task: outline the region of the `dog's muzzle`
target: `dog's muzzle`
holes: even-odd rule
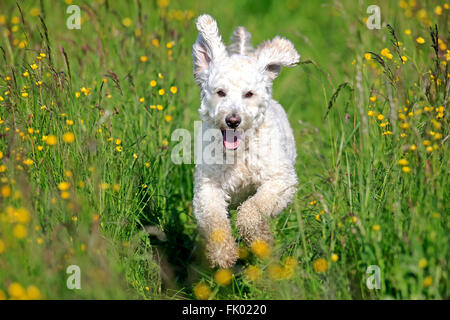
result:
[[[223,143],[225,148],[229,150],[236,150],[241,142],[241,136],[240,132],[236,130],[239,126],[240,125],[242,120],[240,116],[235,113],[230,114],[225,117],[225,122],[229,129],[222,129]]]
[[[228,150],[236,150],[239,146],[242,140],[241,133],[238,131],[234,129],[222,129],[223,143],[224,147]]]

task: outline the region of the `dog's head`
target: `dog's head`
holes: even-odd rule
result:
[[[193,47],[194,77],[201,89],[202,97],[200,112],[203,121],[208,122],[209,126],[221,130],[223,135],[223,142],[226,149],[237,149],[241,141],[242,133],[251,128],[256,128],[263,123],[266,107],[272,96],[272,82],[279,74],[282,66],[290,67],[298,63],[300,58],[292,43],[288,40],[277,36],[274,39],[261,43],[255,51],[250,43],[251,35],[242,27],[238,27],[232,36],[232,43],[227,49],[221,39],[216,22],[210,15],[200,15],[197,20],[198,37]]]

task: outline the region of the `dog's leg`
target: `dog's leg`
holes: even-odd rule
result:
[[[207,242],[206,249],[208,258],[213,266],[218,266],[222,268],[227,268],[231,266],[236,262],[238,255],[238,250],[237,245],[233,237],[230,222],[227,216],[227,204],[223,190],[217,186],[209,183],[205,183],[196,186],[194,198],[194,213],[200,228],[206,236]]]
[[[283,179],[272,180],[264,183],[259,187],[255,195],[247,200],[240,206],[237,217],[236,224],[241,236],[248,245],[251,245],[254,240],[262,240],[268,243],[272,242],[272,236],[268,219],[276,216],[291,202],[296,192],[297,179],[295,174],[291,174]]]

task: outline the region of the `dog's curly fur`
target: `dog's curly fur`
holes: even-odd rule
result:
[[[201,106],[199,110],[202,120],[202,130],[196,138],[196,143],[201,145],[206,131],[212,129],[221,130],[223,135],[230,130],[230,124],[227,120],[230,115],[239,116],[238,126],[232,130],[238,133],[238,138],[230,145],[235,146],[238,139],[237,149],[233,150],[225,144],[227,138],[216,136],[215,147],[221,147],[220,155],[226,157],[228,161],[204,162],[196,162],[194,197],[193,203],[195,217],[207,240],[207,255],[212,265],[224,268],[232,266],[238,258],[238,247],[232,235],[228,210],[228,206],[239,206],[236,221],[236,226],[242,238],[249,245],[257,239],[270,243],[272,238],[268,219],[276,216],[291,202],[296,192],[297,176],[295,171],[296,151],[294,137],[285,112],[281,105],[272,99],[272,83],[284,66],[291,67],[298,63],[300,58],[292,43],[288,40],[277,36],[272,40],[264,42],[255,49],[251,45],[251,35],[242,27],[238,27],[232,37],[232,44],[227,48],[221,40],[216,22],[210,15],[200,15],[197,20],[198,37],[193,47],[194,77],[201,89]]]

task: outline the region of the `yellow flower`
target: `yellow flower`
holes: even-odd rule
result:
[[[62,138],[64,142],[69,143],[70,143],[74,142],[75,138],[75,135],[71,132],[68,132],[64,133]]]
[[[155,47],[159,47],[159,40],[156,38],[155,37],[152,41],[152,43]]]
[[[242,260],[247,258],[249,254],[249,253],[246,247],[240,246],[238,250],[238,255],[239,259],[243,259]]]
[[[148,57],[146,56],[141,56],[140,59],[141,62],[146,62],[148,59]]]
[[[404,31],[405,35],[411,35],[411,30],[409,29],[407,29]]]
[[[374,116],[375,114],[375,112],[371,110],[368,111],[368,116]]]
[[[30,221],[30,215],[27,209],[22,207],[22,208],[17,209],[15,212],[15,217],[17,222],[26,224],[27,223]]]
[[[27,230],[25,226],[21,224],[17,224],[13,229],[13,233],[16,238],[21,239],[25,238],[27,235]]]
[[[167,7],[169,4],[170,0],[157,0],[157,5],[160,7]]]
[[[170,115],[166,115],[165,118],[166,121],[168,122],[172,121],[172,116]]]
[[[245,269],[245,274],[248,279],[252,281],[256,281],[257,280],[261,277],[262,273],[261,269],[257,266],[253,265],[249,266]]]
[[[323,258],[318,258],[320,259],[316,259],[313,263],[313,267],[315,271],[320,273],[323,272],[327,271],[329,265],[327,260]]]
[[[22,97],[26,98],[30,95],[26,92],[23,92],[21,93]]]
[[[162,105],[158,105],[156,106],[157,110],[162,111],[163,110],[163,106]]]
[[[173,94],[176,94],[178,90],[176,86],[172,86],[171,85],[170,90]]]
[[[402,123],[401,125],[400,123],[400,127],[405,130],[409,128],[410,127],[409,123]]]
[[[34,70],[38,68],[38,65],[35,63],[31,64],[30,67]]]
[[[158,83],[154,80],[151,80],[149,84],[150,84],[151,87],[155,87],[157,84]]]
[[[424,258],[423,258],[419,260],[418,264],[419,268],[423,269],[427,267],[428,263],[426,259]]]
[[[24,160],[23,163],[28,166],[31,166],[33,164],[33,160],[32,160],[28,158]]]
[[[416,38],[416,42],[419,44],[424,44],[425,43],[425,39],[421,37],[417,37],[419,38]]]
[[[372,228],[373,231],[379,231],[380,229],[380,225],[373,225]]]
[[[227,234],[225,230],[223,229],[216,229],[211,232],[210,237],[211,241],[218,243],[223,243],[221,242],[225,241]]]
[[[331,260],[334,262],[337,262],[339,258],[340,257],[336,254],[332,254],[331,256]]]
[[[200,283],[195,286],[193,291],[196,298],[200,300],[206,300],[210,297],[211,293],[210,287],[203,283]]]
[[[228,269],[220,269],[215,273],[214,277],[216,281],[219,285],[221,285],[225,286],[231,283],[232,278],[232,274],[230,270]]]
[[[62,199],[69,199],[70,197],[70,193],[66,191],[62,191],[60,195]]]
[[[364,56],[366,60],[371,60],[371,54],[369,53],[365,53]]]
[[[74,121],[72,120],[67,119],[66,122],[66,124],[70,126],[74,124]]]
[[[286,258],[284,261],[284,266],[285,274],[287,273],[285,272],[293,271],[297,267],[298,263],[297,259],[293,257],[289,256],[290,257],[286,257]]]
[[[23,74],[24,77],[28,77],[29,76],[29,72],[27,71],[26,70]]]
[[[282,279],[283,269],[279,264],[273,263],[267,267],[267,270],[269,278],[273,280],[280,280]]]
[[[3,240],[0,239],[0,253],[1,255],[4,251],[5,253],[5,245],[3,241]]]
[[[165,90],[164,89],[160,89],[158,92],[158,94],[162,96],[163,95],[165,94]]]
[[[400,159],[398,162],[399,165],[405,166],[409,164],[408,160],[404,159]]]
[[[25,288],[24,290],[23,286],[16,282],[14,282],[10,284],[8,288],[8,292],[12,299],[20,299],[25,297],[26,293]]]
[[[258,257],[263,259],[268,257],[270,254],[270,248],[268,244],[265,241],[261,240],[256,240],[252,242],[251,247],[252,252],[258,256]]]
[[[442,13],[442,8],[439,4],[437,7],[435,7],[434,11],[436,15],[441,15]]]
[[[129,18],[127,17],[123,19],[122,22],[123,26],[127,27],[127,28],[131,26],[133,21]]]
[[[372,102],[374,102],[378,99],[377,98],[376,96],[372,96],[368,99]]]
[[[433,281],[432,277],[428,276],[424,279],[423,285],[426,287],[428,287],[432,285]]]
[[[403,168],[402,166],[402,170],[404,173],[408,173],[412,170],[407,166],[404,166]]]
[[[382,121],[384,119],[384,115],[380,114],[377,116],[378,121],[379,120]]]
[[[392,60],[393,56],[390,52],[388,48],[385,48],[381,50],[381,55],[391,60]]]
[[[430,146],[431,145],[431,141],[429,140],[424,140],[423,143],[424,146]]]
[[[109,189],[110,185],[108,183],[102,182],[104,183],[100,183],[99,186],[100,189],[105,190]]]
[[[43,139],[48,145],[53,146],[57,144],[57,137],[53,135],[48,135],[50,136],[46,136],[45,140],[43,136]]]
[[[42,299],[42,296],[40,291],[36,286],[32,285],[28,287],[26,291],[27,298],[31,300],[38,300]]]
[[[116,184],[113,185],[113,189],[116,193],[117,192],[120,190],[120,185],[116,183]]]
[[[117,152],[121,152],[122,151],[122,147],[120,146],[116,146],[116,148],[115,148]]]
[[[7,198],[11,196],[11,189],[9,185],[5,185],[1,187],[0,191],[1,195],[5,198]]]
[[[413,151],[415,151],[417,148],[414,144],[410,146],[410,150]]]
[[[61,191],[66,191],[70,188],[70,184],[67,182],[62,182],[58,184],[58,189]]]

